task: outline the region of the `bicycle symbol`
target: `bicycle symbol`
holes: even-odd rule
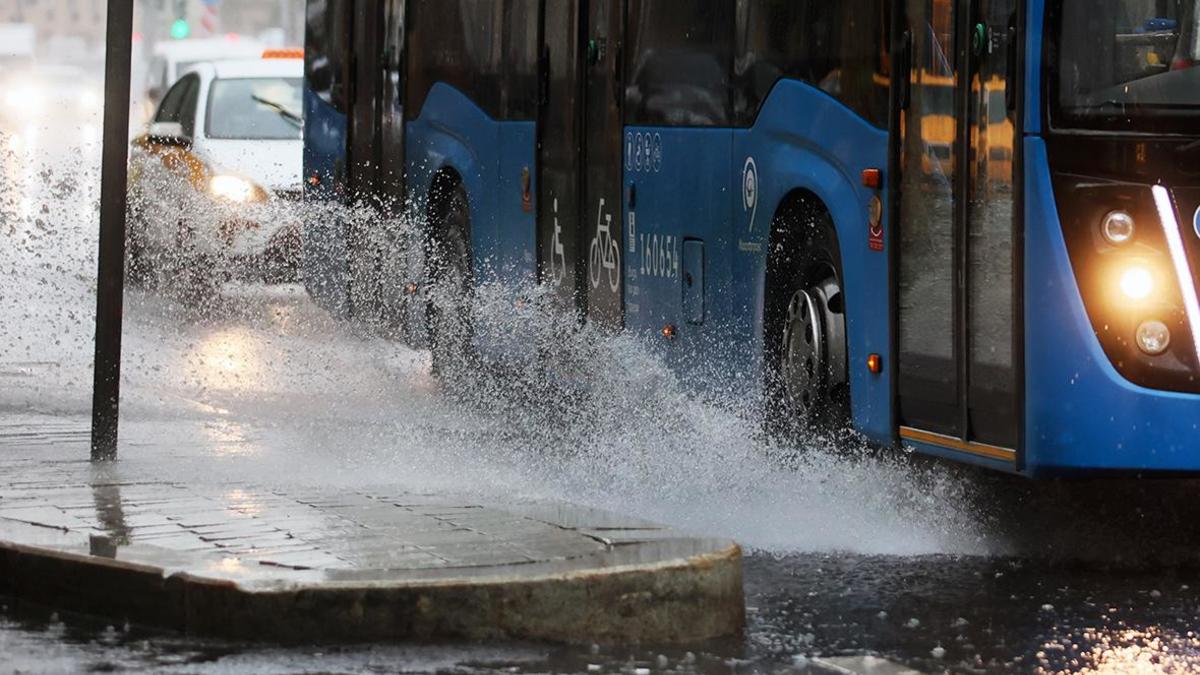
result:
[[[602,270],[607,270],[610,289],[614,293],[618,292],[620,281],[620,246],[613,236],[611,228],[613,215],[604,213],[605,200],[601,198],[599,203],[596,236],[592,239],[590,249],[590,279],[593,288],[599,288],[602,278]]]
[[[552,205],[553,213],[554,231],[551,243],[550,266],[550,275],[556,284],[561,284],[566,277],[567,267],[565,257],[565,251],[561,239],[561,228],[558,217],[558,200],[555,198]]]

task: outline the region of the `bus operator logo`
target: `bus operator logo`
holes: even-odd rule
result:
[[[749,213],[749,230],[753,232],[757,210],[759,194],[759,181],[756,163],[753,157],[748,157],[744,165],[742,181],[743,210]]]

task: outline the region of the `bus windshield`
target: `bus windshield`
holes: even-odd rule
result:
[[[1057,50],[1052,50],[1052,116],[1055,127],[1127,131],[1181,133],[1196,129],[1200,110],[1200,0],[1064,0],[1057,14]]]

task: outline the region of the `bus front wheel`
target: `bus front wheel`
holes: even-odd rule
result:
[[[425,254],[428,289],[426,313],[433,373],[445,379],[454,371],[464,369],[471,364],[472,327],[471,308],[473,281],[469,240],[470,216],[468,197],[461,183],[443,182],[435,185],[431,192],[430,226]]]
[[[795,441],[814,432],[839,430],[849,423],[849,401],[845,312],[840,252],[832,219],[823,207],[808,201],[800,201],[778,214],[772,228],[772,256],[768,264],[768,296],[766,306],[766,421],[769,432],[776,437]]]

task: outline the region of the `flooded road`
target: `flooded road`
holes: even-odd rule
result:
[[[126,297],[123,418],[128,443],[147,438],[177,442],[179,450],[163,457],[129,454],[166,478],[212,482],[252,480],[266,485],[378,486],[536,499],[561,499],[658,521],[692,532],[734,538],[747,547],[746,582],[749,624],[745,639],[675,650],[564,648],[530,645],[279,648],[196,640],[0,599],[0,672],[142,671],[147,672],[711,672],[804,671],[820,656],[875,654],[924,671],[1173,672],[1200,668],[1195,632],[1200,629],[1195,482],[1032,484],[864,445],[849,437],[820,439],[783,451],[763,445],[756,423],[727,403],[697,397],[632,337],[605,337],[562,345],[601,359],[583,398],[562,395],[537,383],[481,374],[473,391],[450,394],[429,374],[429,356],[327,315],[295,284],[227,283],[200,307],[165,292],[131,288]],[[86,425],[90,397],[99,150],[83,122],[75,137],[7,131],[0,140],[0,416],[41,417]],[[188,443],[187,434],[204,434],[205,443]]]

